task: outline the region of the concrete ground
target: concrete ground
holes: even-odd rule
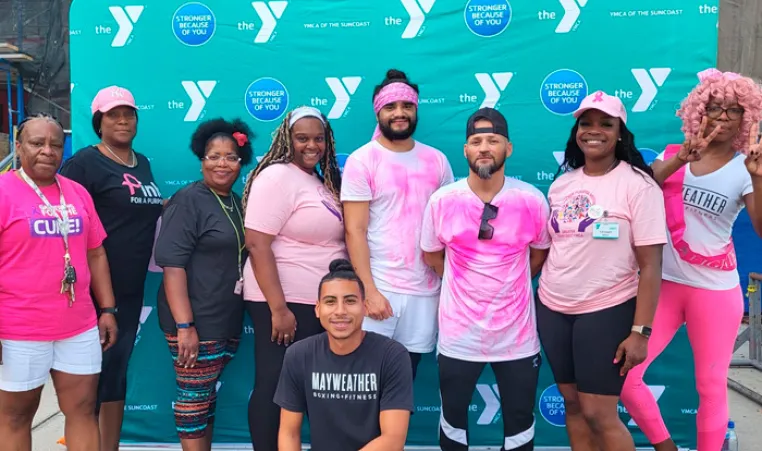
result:
[[[48,383],[44,389],[41,404],[33,424],[33,451],[65,451],[65,447],[56,443],[64,434],[63,416],[59,411],[52,383]],[[759,444],[762,440],[762,407],[754,402],[732,390],[729,390],[730,417],[735,421],[740,451],[755,451],[760,449]],[[731,368],[729,377],[757,393],[762,394],[762,372],[752,368]],[[744,359],[748,357],[748,343],[739,348],[733,358]]]

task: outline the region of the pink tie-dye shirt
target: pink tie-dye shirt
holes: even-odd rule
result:
[[[464,361],[495,362],[515,360],[534,356],[540,351],[529,262],[530,248],[547,249],[551,244],[546,225],[549,215],[549,207],[542,193],[528,183],[506,177],[504,186],[490,203],[498,208],[497,217],[488,223],[495,229],[491,240],[478,240],[481,218],[485,205],[470,188],[465,178],[437,191],[431,198],[425,212],[421,242],[422,249],[426,252],[445,251],[445,264],[439,311],[439,327],[438,350],[443,355]]]
[[[371,273],[378,289],[395,293],[424,296],[434,295],[440,290],[440,279],[424,262],[420,246],[421,226],[425,207],[430,197],[437,189],[454,181],[452,169],[446,157],[441,151],[417,142],[412,150],[407,152],[394,152],[384,147],[375,140],[351,153],[346,162],[342,178],[341,201],[369,202],[369,220],[367,237],[370,254]]]

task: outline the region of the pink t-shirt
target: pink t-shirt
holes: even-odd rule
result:
[[[69,217],[70,231],[68,239],[72,266],[76,269],[75,301],[69,308],[69,297],[60,293],[64,269],[64,244],[55,214],[50,211],[33,190],[13,171],[0,176],[0,338],[8,340],[51,341],[71,338],[96,326],[96,313],[90,293],[90,274],[86,251],[99,247],[105,238],[106,233],[96,213],[91,196],[81,185],[59,175]],[[52,206],[60,207],[60,195],[56,184],[40,188]]]
[[[470,188],[466,178],[438,190],[431,198],[424,214],[421,248],[426,252],[445,250],[445,265],[439,310],[438,351],[446,356],[467,361],[492,362],[515,360],[536,355],[540,349],[536,323],[529,259],[530,248],[546,249],[551,245],[546,225],[549,215],[549,207],[542,193],[528,183],[506,177],[504,186],[490,203],[498,208],[497,217],[488,223],[495,229],[491,240],[478,240],[480,224],[485,205]]]
[[[542,272],[538,291],[540,300],[552,310],[568,314],[579,314],[598,311],[618,305],[634,297],[637,293],[639,279],[637,262],[634,247],[667,243],[666,219],[662,193],[656,182],[643,172],[636,172],[628,163],[622,162],[606,175],[595,177],[586,176],[581,168],[562,175],[551,185],[548,195],[552,215],[548,224],[552,240],[550,251]]]
[[[275,236],[272,246],[283,292],[287,303],[316,304],[319,282],[328,272],[330,263],[334,259],[347,257],[344,241],[344,229],[342,212],[333,197],[316,176],[307,174],[292,163],[286,164],[273,164],[262,171],[253,182],[250,189],[245,219],[245,228]],[[260,289],[253,271],[251,255],[246,262],[244,270],[244,299],[248,301],[265,302],[265,298]]]
[[[406,152],[393,152],[374,140],[354,151],[347,159],[342,178],[341,201],[369,201],[369,218],[367,238],[370,254],[371,273],[378,289],[395,293],[423,296],[437,295],[440,288],[440,278],[423,262],[423,254],[420,248],[420,238],[423,213],[430,196],[439,188],[454,181],[451,167],[443,152],[416,141],[413,150]]]

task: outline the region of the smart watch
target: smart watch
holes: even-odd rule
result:
[[[195,322],[188,322],[186,323],[177,323],[176,326],[177,329],[188,329],[195,326]]]
[[[647,338],[649,338],[651,334],[652,330],[651,327],[645,326],[633,326],[631,329],[632,331],[640,334]]]
[[[100,310],[100,314],[109,314],[116,315],[117,311],[117,308],[115,307],[107,307],[105,308],[101,308]]]

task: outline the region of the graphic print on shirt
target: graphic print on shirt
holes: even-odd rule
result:
[[[33,210],[29,221],[31,237],[44,238],[51,237],[62,238],[61,229],[61,206],[53,206],[55,211],[51,210],[47,205],[41,204]],[[69,237],[82,235],[84,227],[82,218],[78,213],[74,205],[68,204],[66,207],[69,221],[68,233]]]
[[[551,214],[551,226],[555,232],[561,236],[580,236],[597,219],[588,217],[588,212],[591,206],[595,205],[595,197],[588,191],[583,190],[576,191],[565,197],[560,208],[554,208]],[[577,223],[576,229],[572,226]]]
[[[322,204],[335,216],[338,218],[339,222],[343,221],[341,212],[340,211],[333,196],[324,186],[321,185],[317,187],[318,196],[320,196]]]
[[[712,219],[717,219],[725,210],[729,202],[729,198],[722,194],[693,185],[684,184],[683,189],[683,200],[686,210],[691,212],[697,215]]]
[[[312,395],[314,399],[331,400],[368,401],[374,401],[378,399],[378,375],[375,373],[334,373],[312,372],[311,377],[311,383]]]
[[[158,187],[153,181],[148,185],[144,185],[138,178],[133,175],[128,173],[124,173],[122,185],[128,187],[130,194],[130,202],[134,204],[149,204],[153,205],[162,204],[163,202],[162,196]]]

